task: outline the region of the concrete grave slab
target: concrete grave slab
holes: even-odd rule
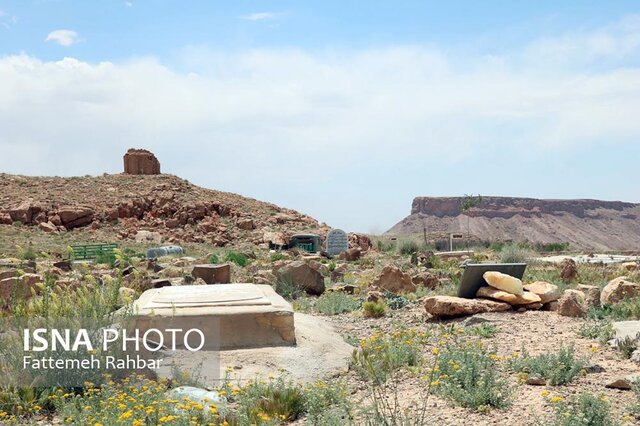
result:
[[[145,291],[134,304],[133,309],[134,326],[142,332],[154,328],[164,330],[174,328],[185,330],[196,328],[202,331],[205,336],[205,349],[209,350],[296,345],[293,308],[268,285],[244,284],[219,284],[214,286],[194,285],[164,287]],[[164,335],[165,345],[171,342],[171,334]],[[179,347],[182,343],[179,339],[175,346]],[[193,344],[189,346],[198,346],[199,340]]]

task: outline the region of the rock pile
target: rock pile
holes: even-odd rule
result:
[[[541,309],[545,306],[549,311],[561,296],[561,292],[557,286],[543,281],[538,281],[524,286],[522,281],[514,277],[494,271],[486,272],[483,276],[489,286],[483,286],[477,291],[475,300],[448,296],[433,296],[425,299],[424,304],[426,311],[434,317],[451,317],[465,315],[471,315],[479,313],[508,311],[513,308],[524,309]]]
[[[141,149],[134,149],[132,148],[127,151],[123,158],[124,162],[124,174],[141,175],[155,175],[160,174],[160,163],[153,153],[147,150]]]

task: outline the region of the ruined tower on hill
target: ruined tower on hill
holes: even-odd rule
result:
[[[160,174],[160,164],[154,154],[147,150],[143,149],[136,149],[130,148],[124,156],[124,174],[141,175],[151,175]]]

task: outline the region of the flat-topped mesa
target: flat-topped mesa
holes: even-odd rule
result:
[[[160,168],[160,163],[153,153],[144,149],[136,149],[132,148],[127,151],[123,158],[124,162],[124,174],[141,175],[156,175],[161,173]]]
[[[480,203],[463,214],[474,217],[499,218],[510,218],[517,215],[524,217],[539,217],[545,214],[558,215],[567,213],[580,218],[597,216],[596,210],[601,209],[620,211],[638,206],[636,204],[617,201],[604,201],[587,199],[565,200],[487,196],[483,196]],[[466,197],[417,197],[413,199],[411,214],[419,214],[438,217],[455,217],[461,214],[461,207]]]

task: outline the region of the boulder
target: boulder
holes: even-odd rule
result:
[[[158,278],[150,281],[150,287],[153,288],[160,288],[170,286],[172,285],[172,283],[169,279],[163,278]]]
[[[417,286],[422,286],[426,288],[433,289],[437,288],[439,286],[440,282],[439,278],[435,275],[429,272],[422,272],[412,277],[412,282]]]
[[[162,235],[157,232],[145,230],[138,230],[136,233],[134,238],[137,243],[149,243],[158,244],[162,242]]]
[[[201,278],[206,284],[224,284],[231,283],[231,264],[225,264],[219,265],[211,264],[201,264],[193,266],[192,275],[195,279]]]
[[[246,230],[251,230],[255,229],[255,225],[253,219],[247,218],[245,219],[241,219],[237,221],[237,225],[239,229]]]
[[[124,174],[141,175],[153,175],[160,174],[160,164],[154,154],[147,150],[141,149],[129,149],[123,158],[124,164]]]
[[[291,283],[295,285],[309,294],[316,295],[322,294],[325,290],[324,278],[321,273],[303,261],[295,261],[278,269],[276,275],[278,280]]]
[[[9,270],[4,270],[0,271],[0,280],[3,280],[9,278],[14,278],[18,277],[18,273],[17,269],[7,269]]]
[[[384,268],[380,274],[371,284],[373,286],[394,293],[409,292],[413,292],[416,290],[416,286],[409,275],[403,272],[396,266],[389,265]]]
[[[61,225],[68,229],[71,229],[88,225],[93,221],[94,215],[94,211],[92,208],[85,206],[67,206],[59,209],[58,208],[57,215],[60,219]]]
[[[519,295],[523,295],[524,292],[522,282],[521,280],[512,276],[495,271],[488,271],[483,274],[483,277],[490,286],[495,288],[512,294]]]
[[[38,225],[39,228],[43,231],[47,233],[52,233],[57,232],[57,227],[53,224],[50,222],[40,222]]]
[[[580,284],[575,288],[584,294],[585,298],[585,302],[584,303],[586,308],[589,309],[593,307],[599,307],[601,303],[600,304],[601,293],[600,288],[596,286]]]
[[[349,248],[359,248],[362,252],[366,252],[373,247],[373,243],[370,237],[366,235],[357,233],[348,233]]]
[[[72,269],[72,261],[70,260],[60,260],[62,261],[57,261],[53,263],[53,266],[60,269],[61,270],[66,272],[70,272]]]
[[[633,270],[638,269],[638,263],[634,261],[630,261],[632,262],[625,262],[621,264],[621,267],[624,269],[629,270]]]
[[[561,297],[562,293],[560,289],[555,285],[547,282],[541,281],[537,281],[530,284],[524,285],[524,289],[537,295],[541,298],[540,302],[544,304],[553,301],[557,300]]]
[[[492,299],[508,303],[512,305],[525,305],[533,303],[537,303],[541,301],[540,296],[526,290],[522,295],[517,295],[493,288],[494,287],[483,286],[477,291],[476,296]]]
[[[626,275],[612,280],[602,289],[600,299],[601,303],[604,305],[617,303],[627,298],[632,298],[640,295],[640,285],[632,282],[628,281]]]
[[[384,302],[385,300],[384,294],[381,292],[376,290],[372,290],[367,293],[367,301],[376,303],[380,302]]]
[[[339,254],[339,258],[340,260],[351,261],[356,261],[360,259],[362,253],[360,248],[358,247],[353,247],[355,248],[350,248],[343,252]]]
[[[253,277],[253,283],[256,284],[261,284],[274,285],[277,280],[277,279],[274,273],[268,270],[259,270]]]
[[[521,306],[525,308],[528,310],[538,310],[542,309],[545,305],[543,303],[539,302],[536,302],[532,303],[523,305]]]
[[[432,296],[425,299],[424,304],[426,312],[435,317],[452,317],[478,314],[478,313],[507,311],[511,309],[511,304],[485,299],[468,299],[451,296]]]
[[[560,276],[563,281],[567,283],[573,281],[578,275],[578,271],[576,262],[572,259],[566,258],[559,264],[560,272]]]
[[[565,290],[562,296],[558,301],[558,306],[557,311],[559,315],[571,317],[580,317],[586,315],[586,309],[584,305],[584,294],[578,290]]]
[[[39,274],[27,273],[19,277],[11,277],[0,280],[0,305],[9,305],[11,301],[14,297],[20,299],[28,300],[34,295],[40,294],[41,290],[39,285],[42,281],[42,278]]]

